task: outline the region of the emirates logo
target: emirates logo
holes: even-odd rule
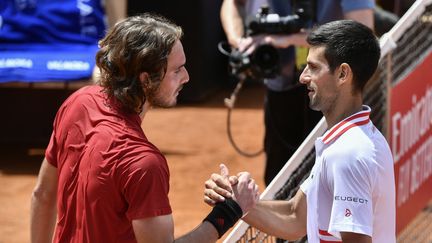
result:
[[[349,209],[345,209],[345,217],[350,217],[352,214],[350,210]]]

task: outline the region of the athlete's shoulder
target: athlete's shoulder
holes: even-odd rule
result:
[[[355,155],[360,152],[364,152],[370,149],[371,144],[371,140],[369,136],[362,131],[361,127],[356,126],[349,129],[328,145],[328,150],[330,154],[341,155],[350,157]]]
[[[376,148],[374,139],[364,130],[369,126],[374,126],[371,123],[364,126],[359,126],[353,127],[347,131],[339,137],[334,142],[329,145],[324,154],[326,160],[330,164],[337,166],[347,167],[354,166],[362,166],[369,167],[376,159]]]
[[[79,105],[88,103],[90,100],[94,100],[96,98],[102,98],[103,94],[102,91],[102,87],[94,85],[90,85],[92,86],[85,86],[77,90],[70,95],[69,96],[63,103],[60,108],[63,109],[70,106],[77,104]]]

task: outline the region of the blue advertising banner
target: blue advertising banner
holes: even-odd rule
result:
[[[104,10],[100,0],[2,0],[0,4],[0,82],[18,81],[29,82],[52,81],[64,81],[84,79],[90,77],[95,63],[94,57],[98,48],[97,43],[104,35],[106,28],[104,16]]]

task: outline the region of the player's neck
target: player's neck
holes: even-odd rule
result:
[[[143,106],[142,112],[139,115],[141,119],[141,121],[142,123],[146,114],[152,107],[150,103],[146,101]]]
[[[349,99],[338,102],[337,103],[336,101],[337,105],[325,113],[324,114],[328,127],[329,128],[333,127],[335,125],[346,118],[362,110],[363,101],[361,95],[357,95],[357,96],[352,97]]]

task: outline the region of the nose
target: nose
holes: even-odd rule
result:
[[[184,84],[188,82],[189,82],[189,74],[186,68],[184,67],[183,66],[184,70],[184,74],[185,72],[184,77],[182,81],[182,84]]]
[[[310,82],[310,76],[308,74],[308,67],[306,66],[302,72],[300,76],[299,81],[302,84],[306,84]]]

